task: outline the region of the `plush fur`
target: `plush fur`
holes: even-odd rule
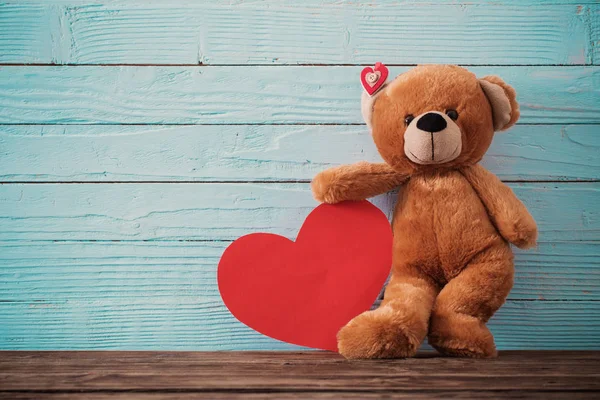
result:
[[[508,242],[523,248],[534,246],[537,238],[537,228],[534,220],[508,186],[478,164],[490,145],[495,130],[507,129],[517,121],[519,114],[515,91],[498,77],[484,77],[485,83],[467,70],[456,66],[427,65],[417,67],[399,76],[382,90],[370,105],[372,112],[365,112],[376,145],[386,164],[361,163],[329,169],[317,175],[311,184],[316,200],[329,203],[364,199],[401,186],[392,224],[394,235],[392,275],[380,308],[357,316],[339,331],[338,338],[339,352],[347,358],[384,358],[407,357],[414,355],[427,334],[430,344],[442,353],[450,356],[493,357],[497,355],[493,337],[485,324],[504,302],[513,284],[513,255]],[[460,129],[462,147],[458,156],[447,162],[436,162],[432,153],[432,164],[414,162],[406,156],[404,135],[407,129],[407,115],[422,116],[429,112],[445,113],[455,109],[459,116],[454,122]],[[422,133],[433,142],[448,130]]]

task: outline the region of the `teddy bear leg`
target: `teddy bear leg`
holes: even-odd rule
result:
[[[378,309],[362,313],[346,324],[338,333],[338,347],[340,354],[349,359],[398,358],[410,357],[414,355],[427,334],[428,322],[435,297],[439,291],[438,287],[426,276],[416,269],[411,271],[393,272],[389,283],[385,290],[384,299]]]
[[[428,338],[429,343],[444,355],[483,358],[496,357],[497,353],[494,342],[493,336],[485,324],[504,302],[513,284],[514,268],[513,255],[507,243],[501,243],[484,251],[476,256],[459,275],[450,281],[440,292],[435,302],[432,313]]]

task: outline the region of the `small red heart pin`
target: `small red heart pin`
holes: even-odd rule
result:
[[[389,72],[388,68],[383,64],[381,62],[377,62],[374,67],[366,67],[362,70],[361,75],[361,82],[363,87],[367,93],[371,96],[379,90],[384,84],[388,76]]]
[[[370,308],[380,292],[390,271],[392,258],[392,233],[389,221],[383,212],[367,201],[339,203],[335,205],[323,204],[314,209],[305,220],[295,242],[279,235],[264,233],[253,233],[237,239],[224,251],[218,266],[218,286],[223,301],[232,314],[241,322],[264,335],[293,344],[327,350],[337,351],[336,335],[340,328],[357,315]]]

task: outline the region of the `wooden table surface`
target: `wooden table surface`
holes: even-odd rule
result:
[[[426,398],[530,398],[559,399],[600,398],[600,352],[548,351],[505,351],[498,359],[486,360],[445,358],[432,353],[421,353],[418,358],[398,360],[348,361],[336,354],[323,352],[12,352],[0,352],[0,399],[97,399],[120,398],[134,399],[253,398],[393,398],[421,399]]]

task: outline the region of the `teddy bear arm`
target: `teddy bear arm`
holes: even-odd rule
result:
[[[349,200],[357,201],[366,199],[389,191],[402,184],[407,178],[407,176],[399,173],[384,163],[378,163],[361,162],[353,164],[340,166],[328,169],[317,174],[313,180],[311,186],[315,199],[320,202],[331,203],[331,204]]]
[[[516,196],[512,190],[493,174],[479,165],[475,165],[462,170],[463,174],[477,193],[481,200],[484,204],[492,221],[495,225],[500,233],[506,240],[520,248],[529,248],[535,246],[538,233],[535,221],[524,205]]]

